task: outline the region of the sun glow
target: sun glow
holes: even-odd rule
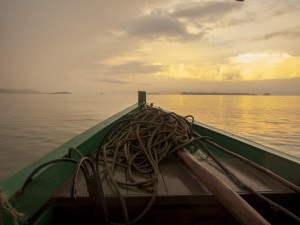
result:
[[[274,54],[266,53],[247,53],[245,54],[241,54],[235,57],[229,58],[229,62],[230,61],[234,63],[246,64],[255,63],[266,63],[270,64],[275,63],[280,63],[292,57],[289,54],[285,53],[280,54],[272,53]]]
[[[225,66],[230,70],[234,70],[239,73],[239,79],[244,80],[260,80],[267,79],[290,78],[299,76],[300,70],[299,71],[300,65],[300,57],[294,57],[286,53],[247,53],[245,54],[241,54],[235,57],[228,58],[228,64]]]
[[[226,81],[249,80],[256,80],[277,79],[299,77],[300,73],[300,57],[294,57],[286,53],[245,53],[227,59],[226,63],[195,63],[191,64],[187,63],[170,63],[168,64],[164,63],[162,67],[162,71],[156,74],[159,76],[167,76],[182,79],[213,80],[216,81]]]

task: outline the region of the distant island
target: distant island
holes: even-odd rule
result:
[[[70,92],[65,92],[67,91],[60,92],[56,92],[44,93],[36,90],[28,89],[8,89],[0,88],[0,95],[1,93],[3,94],[7,93],[8,94],[73,94]]]
[[[41,92],[35,90],[29,89],[8,89],[0,88],[0,93],[9,93],[24,94],[41,94]]]
[[[258,94],[242,93],[231,93],[215,92],[182,92],[181,95],[256,95]]]

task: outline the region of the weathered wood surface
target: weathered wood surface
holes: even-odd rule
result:
[[[188,170],[174,155],[166,158],[159,166],[160,170],[160,174],[158,177],[158,193],[154,203],[149,211],[138,224],[194,224],[195,220],[201,224],[238,224],[238,223],[222,205],[217,200]],[[221,159],[222,163],[243,180],[251,185],[255,189],[280,203],[288,203],[293,210],[297,206],[299,197],[293,191],[265,175],[242,162],[240,162],[235,159]],[[74,224],[83,224],[74,222],[86,221],[86,217],[90,217],[95,206],[90,199],[82,173],[78,178],[76,189],[77,199],[75,200],[70,199],[70,186],[72,181],[72,177],[54,194],[50,202],[50,206],[54,207],[60,222],[67,218],[77,218],[73,220]],[[273,219],[274,215],[270,211],[270,206],[237,187],[232,181],[221,172],[217,165],[210,160],[206,159],[199,162],[206,167],[216,176],[222,179],[248,202],[271,221],[272,224],[283,224],[287,217]],[[147,205],[152,195],[136,188],[129,188],[121,187],[121,191],[125,201],[127,210],[131,218],[135,218]],[[114,221],[122,222],[124,220],[119,198],[115,191],[107,180],[107,176],[101,173],[101,180],[110,217]],[[120,180],[127,181],[126,172],[120,167],[116,172],[116,177]],[[103,212],[98,210],[96,216],[104,217]]]
[[[158,197],[163,196],[163,197],[170,196],[191,196],[191,197],[207,195],[211,195],[211,193],[206,189],[204,185],[199,182],[174,156],[169,156],[159,166],[160,170],[160,174],[158,178]],[[263,173],[241,161],[232,158],[230,159],[222,159],[221,162],[232,172],[242,179],[246,183],[250,185],[255,190],[262,193],[274,194],[279,193],[284,194],[293,193],[293,191]],[[246,194],[248,193],[238,187],[224,174],[212,160],[207,159],[199,162],[213,173],[213,174],[221,179],[234,190],[241,194]],[[134,196],[148,196],[151,195],[137,188],[128,188],[121,186],[120,189],[122,194],[127,197]],[[106,196],[116,196],[116,192],[108,180],[108,176],[103,173],[101,175],[101,182]],[[87,187],[86,186],[83,175],[79,175],[76,188],[77,197],[88,197]],[[52,196],[55,198],[66,198],[70,196],[70,192],[71,178]],[[119,167],[115,173],[116,179],[125,182],[127,181],[125,169]]]

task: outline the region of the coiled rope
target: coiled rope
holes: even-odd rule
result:
[[[99,176],[101,172],[108,173],[109,181],[119,197],[122,208],[125,224],[131,224],[137,221],[143,217],[153,204],[157,194],[158,179],[159,171],[159,163],[167,156],[193,142],[198,139],[202,139],[206,137],[196,137],[192,135],[192,123],[186,119],[191,116],[182,117],[172,112],[170,113],[157,108],[147,106],[139,112],[131,114],[129,119],[121,121],[113,126],[101,141],[96,157],[97,164],[101,163],[104,169],[103,171],[98,170]],[[147,206],[135,219],[130,220],[127,210],[123,195],[121,193],[120,186],[136,187],[152,194]],[[126,183],[119,180],[114,176],[117,167],[122,167],[126,169],[127,182]]]
[[[240,187],[259,197],[271,205],[289,216],[299,222],[299,218],[295,215],[276,203],[258,193],[233,174],[217,159],[212,154],[206,145],[203,141],[207,141],[211,142],[209,137],[204,136],[200,136],[192,127],[194,120],[192,116],[183,117],[171,112],[165,112],[159,108],[155,108],[150,105],[138,112],[133,114],[129,118],[119,122],[112,126],[101,141],[96,156],[96,168],[98,168],[98,174],[103,173],[108,173],[109,181],[119,197],[122,208],[125,224],[131,224],[137,221],[143,217],[153,204],[157,194],[157,186],[159,170],[158,164],[167,156],[186,146],[191,144],[197,148],[201,146],[205,153],[220,166],[221,170],[236,183]],[[120,189],[121,186],[136,187],[152,194],[152,196],[144,210],[134,219],[130,221],[124,199]],[[125,168],[127,179],[127,183],[118,180],[114,175],[118,166]],[[102,163],[103,170],[100,171],[99,163]],[[134,175],[138,173],[138,181]],[[186,119],[191,117],[191,122]]]

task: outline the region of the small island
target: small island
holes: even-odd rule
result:
[[[256,95],[258,94],[244,93],[231,93],[215,92],[182,92],[181,95]]]
[[[15,94],[41,94],[41,92],[35,90],[29,89],[10,89],[0,88],[0,93]]]
[[[46,93],[35,90],[29,89],[10,89],[0,88],[0,94],[73,94],[70,92],[63,91],[61,92],[52,92]]]

